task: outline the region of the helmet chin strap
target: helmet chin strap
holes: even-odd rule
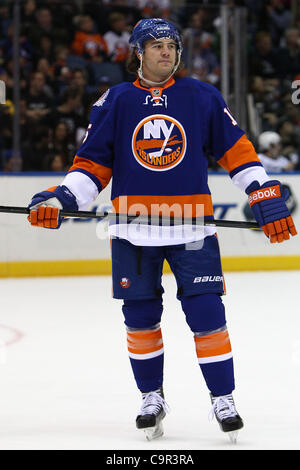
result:
[[[180,63],[181,53],[179,50],[177,54],[178,56],[178,58],[176,63],[171,74],[164,80],[160,82],[154,82],[149,80],[144,77],[142,72],[143,60],[143,55],[141,52],[140,57],[140,65],[138,71],[138,75],[140,79],[141,80],[147,84],[151,86],[157,86],[164,85],[174,74],[178,68],[178,67]]]

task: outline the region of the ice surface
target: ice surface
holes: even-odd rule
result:
[[[220,430],[216,421],[209,422],[210,399],[196,359],[193,338],[176,297],[176,287],[173,275],[165,275],[163,281],[165,292],[162,325],[165,350],[165,395],[172,412],[164,420],[164,438],[147,443],[144,433],[135,429],[135,416],[140,407],[140,395],[136,388],[127,354],[126,337],[120,301],[111,299],[111,277],[72,277],[0,280],[0,295],[1,303],[0,328],[0,449],[177,449],[232,449],[229,439]],[[223,298],[227,313],[227,320],[235,361],[236,385],[234,396],[238,411],[244,419],[245,427],[240,433],[235,449],[300,449],[299,417],[300,413],[297,403],[300,390],[300,312],[299,305],[300,271],[232,273],[226,275],[227,295]]]

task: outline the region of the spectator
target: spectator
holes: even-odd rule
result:
[[[40,43],[41,37],[46,35],[50,37],[53,43],[68,43],[70,40],[70,34],[68,29],[61,27],[59,28],[54,25],[53,21],[53,17],[51,12],[49,8],[45,7],[40,7],[36,12],[36,23],[31,26],[29,30],[29,38],[32,43],[34,47],[38,48]]]
[[[271,35],[274,46],[279,46],[281,36],[287,28],[291,27],[291,13],[290,8],[286,8],[282,0],[271,0],[269,4],[266,5],[268,26],[268,29]]]
[[[50,117],[52,125],[53,126],[57,125],[57,123],[62,122],[66,123],[70,136],[77,147],[80,144],[82,136],[83,136],[87,127],[88,123],[86,118],[83,114],[82,95],[80,89],[68,87],[64,90],[62,98],[62,103],[54,109]]]
[[[45,124],[46,119],[49,114],[54,103],[52,99],[49,95],[45,90],[46,83],[44,74],[40,72],[33,72],[29,85],[29,90],[25,97],[26,102],[27,106],[27,118],[34,122],[42,120]]]
[[[291,28],[286,31],[284,35],[285,41],[285,45],[279,49],[278,54],[278,71],[280,78],[293,79],[296,75],[300,73],[300,35],[299,30],[295,28]]]
[[[33,55],[33,47],[31,43],[28,39],[24,32],[24,28],[22,28],[20,33],[19,44],[20,56],[30,60]],[[6,40],[4,41],[2,47],[5,60],[11,58],[13,54],[13,44],[14,26],[12,22],[8,28]]]
[[[59,153],[52,155],[50,154],[48,157],[48,163],[46,167],[44,168],[48,171],[59,172],[66,172],[69,166],[69,163],[65,155],[60,153]]]
[[[276,51],[273,46],[271,35],[267,32],[261,31],[256,34],[255,39],[255,45],[254,50],[250,53],[249,62],[249,71],[251,75],[259,75],[265,78],[276,78],[278,71],[277,69],[278,65],[278,60]]]
[[[193,35],[197,35],[203,28],[203,22],[204,10],[202,9],[198,9],[198,10],[192,13],[188,21],[188,26],[184,29],[183,34],[183,38],[184,38],[192,34]]]
[[[113,62],[124,63],[128,57],[129,49],[129,41],[130,35],[127,29],[126,21],[125,16],[121,13],[115,12],[110,15],[108,19],[109,24],[111,29],[105,33],[104,38],[106,42],[108,49],[108,54],[109,60]]]
[[[37,125],[32,127],[30,139],[26,142],[21,144],[21,148],[23,163],[23,171],[43,171],[45,164],[45,156],[47,155],[49,146],[49,127],[45,125]]]
[[[46,0],[46,7],[50,10],[55,26],[60,29],[66,29],[68,38],[68,44],[72,40],[74,32],[73,29],[73,18],[80,13],[78,7],[79,1],[53,0]],[[82,3],[87,3],[86,0]]]
[[[278,120],[282,109],[281,94],[281,90],[280,81],[277,79],[265,79],[260,76],[253,76],[250,80],[249,85],[249,89],[254,99],[254,101],[260,111],[260,116],[262,120],[264,130],[275,130],[278,124]]]
[[[55,46],[53,41],[51,35],[47,34],[48,33],[43,33],[40,37],[40,41],[38,45],[35,46],[35,56],[37,61],[39,57],[46,58],[47,58],[51,64],[54,60],[54,48]]]
[[[145,18],[157,17],[162,18],[168,19],[170,14],[171,9],[170,8],[170,1],[168,0],[136,0],[136,3],[141,12],[142,16]]]
[[[219,81],[220,75],[220,67],[218,59],[212,49],[212,36],[208,33],[204,33],[194,37],[193,45],[192,64],[192,69],[191,76],[202,81],[213,84],[213,85],[217,86]]]
[[[2,3],[1,5],[0,3],[0,40],[1,38],[5,38],[7,37],[8,29],[12,22],[11,17],[9,10],[9,7],[6,3],[6,5]]]
[[[79,30],[75,34],[74,40],[72,44],[72,48],[75,54],[81,56],[90,61],[102,62],[107,59],[108,50],[107,45],[101,34],[95,32],[94,20],[88,15],[79,17],[78,26]]]
[[[52,65],[54,76],[54,87],[56,94],[60,97],[65,89],[71,84],[72,76],[72,72],[68,65],[67,60],[69,53],[69,49],[66,45],[59,44],[55,46],[55,57],[53,63],[52,61]]]
[[[72,71],[72,76],[70,84],[72,88],[77,88],[80,92],[82,96],[82,102],[84,109],[85,116],[90,105],[94,95],[97,90],[96,86],[89,85],[88,74],[86,70],[78,68]]]
[[[294,127],[289,121],[285,121],[280,125],[278,129],[278,133],[280,134],[282,147],[282,151],[283,155],[288,156],[296,164],[295,169],[299,171],[300,163],[300,157],[299,159],[300,151],[300,136],[296,134]]]
[[[20,94],[23,95],[28,92],[28,82],[30,79],[30,75],[32,66],[32,62],[26,57],[20,54],[19,59],[20,83],[19,81],[20,89]],[[14,70],[13,57],[10,57],[4,64],[7,77],[7,82],[6,80],[7,88],[7,96],[10,96],[12,98],[14,78]]]
[[[36,67],[36,71],[39,72],[43,73],[47,83],[51,83],[53,79],[53,68],[51,67],[48,59],[44,57],[41,57],[37,62]]]
[[[26,32],[27,35],[33,23],[35,23],[35,12],[37,7],[36,2],[35,0],[26,0],[22,6],[21,15],[22,20],[22,24]]]
[[[73,142],[72,135],[66,122],[60,120],[55,127],[54,132],[52,136],[49,141],[49,149],[52,153],[63,154],[65,157],[65,161],[71,163],[74,155],[75,150],[75,146]]]
[[[44,75],[45,83],[44,91],[50,98],[54,99],[54,71],[49,62],[47,58],[42,57],[38,60],[35,71],[38,72],[42,73]]]
[[[21,141],[22,143],[29,142],[31,138],[32,126],[32,125],[30,121],[27,116],[27,104],[25,99],[21,97],[20,102],[19,110],[20,114],[20,131]]]

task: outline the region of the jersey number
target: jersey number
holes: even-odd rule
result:
[[[237,124],[237,122],[233,117],[228,108],[224,108],[224,112],[230,119],[233,125],[236,126]]]
[[[88,136],[88,133],[92,126],[92,124],[89,124],[88,128],[87,129],[83,140],[82,143],[83,144],[86,140]]]

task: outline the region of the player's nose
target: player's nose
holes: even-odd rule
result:
[[[161,51],[161,54],[164,56],[168,56],[170,55],[170,51],[168,47],[168,45],[163,45],[163,47]]]

